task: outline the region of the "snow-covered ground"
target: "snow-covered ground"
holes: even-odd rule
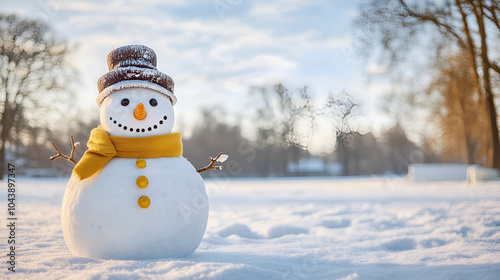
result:
[[[34,179],[17,177],[16,273],[7,272],[7,227],[2,227],[0,244],[3,257],[1,278],[40,279],[293,279],[500,279],[500,182],[483,183],[473,186],[460,182],[410,183],[401,178],[286,179],[274,180],[243,180],[231,179],[207,181],[206,185],[210,195],[210,214],[208,227],[201,245],[193,255],[185,258],[130,261],[92,259],[72,256],[63,239],[60,223],[60,210],[66,179]],[[6,181],[1,181],[5,200],[0,204],[3,222],[7,222]]]

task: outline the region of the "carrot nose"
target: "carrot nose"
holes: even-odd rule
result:
[[[145,119],[147,114],[144,105],[141,103],[139,103],[134,110],[134,112],[133,114],[136,119],[141,120]]]

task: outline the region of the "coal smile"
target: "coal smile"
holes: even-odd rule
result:
[[[124,129],[125,130],[129,130],[130,132],[134,132],[134,131],[138,133],[141,132],[151,131],[158,128],[158,126],[164,124],[164,120],[165,121],[168,119],[166,115],[162,117],[164,118],[163,119],[158,121],[158,125],[156,124],[151,127],[152,126],[145,128],[134,128],[123,125],[122,124],[117,122],[117,120],[113,120],[112,116],[108,119],[114,122],[113,123],[119,127]]]

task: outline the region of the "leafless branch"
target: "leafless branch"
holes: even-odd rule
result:
[[[494,62],[490,61],[490,65],[491,69],[493,69],[496,73],[500,74],[500,67]]]
[[[212,166],[218,161],[221,156],[223,156],[223,153],[221,152],[214,158],[210,157],[210,164],[205,167],[202,168],[197,170],[198,173],[201,173],[205,171],[212,170],[222,170],[223,168],[223,166],[214,166],[216,167]],[[221,162],[225,161],[225,159],[221,161]]]
[[[59,158],[63,158],[71,162],[76,165],[77,162],[74,159],[74,153],[76,149],[80,144],[81,143],[77,142],[75,144],[73,136],[71,136],[72,148],[71,152],[71,156],[68,156],[61,153],[54,143],[52,143],[52,144],[54,148],[57,152],[58,154],[51,157],[50,158],[51,161],[56,159]]]
[[[490,12],[490,15],[489,15],[485,13],[483,15],[487,18],[499,29],[500,29],[500,23],[497,15],[496,12],[498,9],[499,8],[495,5],[492,5],[488,7],[485,6],[484,9]]]
[[[429,13],[420,13],[410,8],[405,1],[401,0],[399,1],[404,10],[408,15],[412,17],[420,20],[424,22],[430,22],[441,28],[445,29],[447,33],[451,35],[456,39],[458,44],[462,47],[466,47],[466,45],[463,39],[455,30],[452,26],[440,20],[440,19],[437,15]]]

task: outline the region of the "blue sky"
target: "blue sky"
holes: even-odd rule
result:
[[[353,52],[353,41],[352,22],[356,17],[360,1],[322,1],[286,0],[264,1],[234,0],[197,1],[193,0],[98,1],[64,0],[5,0],[0,3],[0,10],[47,20],[61,36],[75,46],[72,63],[79,72],[79,83],[75,90],[78,97],[77,102],[84,112],[98,115],[98,109],[95,103],[97,79],[107,71],[105,57],[114,48],[129,44],[144,44],[154,49],[158,57],[158,68],[172,77],[176,83],[175,92],[179,101],[175,108],[178,123],[188,127],[197,119],[200,108],[218,105],[225,109],[230,116],[241,116],[252,103],[248,93],[250,87],[270,85],[281,82],[291,90],[307,85],[318,104],[325,101],[329,92],[337,93],[344,90],[353,96],[360,105],[358,123],[364,131],[374,130],[379,131],[392,124],[391,120],[380,111],[380,98],[388,86],[381,81],[368,83],[367,74],[373,74],[380,70],[377,66],[356,56]],[[332,135],[319,131],[312,139],[313,152],[329,149]]]

